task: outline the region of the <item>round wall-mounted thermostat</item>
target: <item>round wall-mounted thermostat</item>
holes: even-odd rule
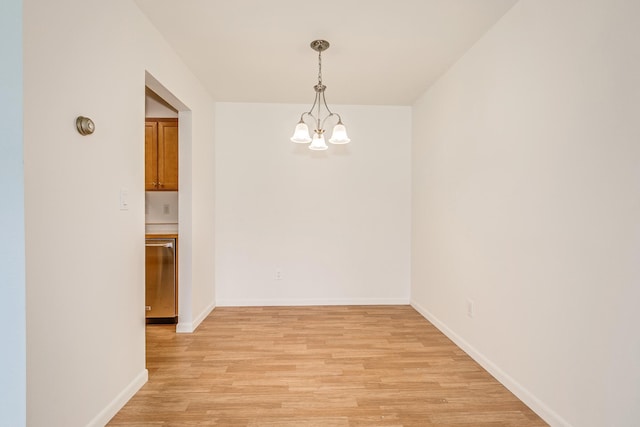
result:
[[[76,125],[78,132],[82,135],[88,135],[93,133],[95,129],[95,125],[93,121],[89,118],[87,117],[79,116],[76,120]]]

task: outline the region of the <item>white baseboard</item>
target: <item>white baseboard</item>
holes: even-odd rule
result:
[[[145,368],[141,373],[137,375],[131,383],[124,389],[95,417],[87,425],[87,427],[104,427],[120,410],[147,381],[148,379],[148,372]]]
[[[216,304],[221,307],[265,306],[318,306],[341,305],[408,305],[410,302],[408,298],[355,298],[351,299],[219,299]]]
[[[216,302],[214,302],[204,310],[191,322],[179,322],[176,327],[176,333],[193,333],[204,319],[213,311],[216,306]]]
[[[554,427],[571,427],[571,425],[558,414],[541,401],[523,386],[501,369],[465,340],[449,328],[442,322],[427,310],[412,300],[410,305],[466,353],[486,370],[503,385],[515,395],[545,421]]]

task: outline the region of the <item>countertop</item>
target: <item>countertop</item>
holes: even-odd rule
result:
[[[178,239],[178,234],[165,233],[161,234],[157,233],[149,234],[147,233],[145,236],[146,239]]]

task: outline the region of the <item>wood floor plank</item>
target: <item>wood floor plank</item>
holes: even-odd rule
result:
[[[403,427],[418,426],[531,427],[548,425],[410,306],[319,306],[315,307],[254,307],[216,308],[193,334],[176,334],[171,325],[147,325],[147,365],[150,380],[107,425],[114,427],[230,426],[321,426],[325,427],[372,426]]]

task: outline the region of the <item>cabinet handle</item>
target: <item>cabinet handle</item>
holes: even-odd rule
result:
[[[158,186],[158,183],[156,182],[152,182],[153,186],[156,187]]]
[[[163,187],[165,185],[163,183],[159,182],[158,185],[159,183],[159,187]]]

